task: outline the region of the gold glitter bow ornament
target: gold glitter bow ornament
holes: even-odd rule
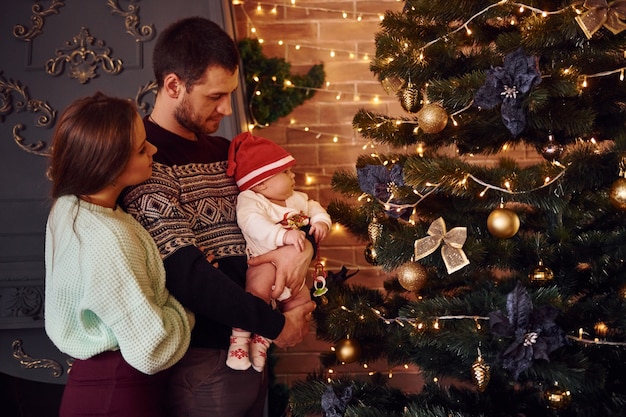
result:
[[[588,10],[583,14],[574,18],[589,40],[597,30],[604,26],[614,34],[617,34],[626,28],[626,22],[623,21],[626,19],[626,0],[616,0],[609,3],[605,0],[586,0],[583,5]]]
[[[448,275],[459,270],[470,263],[465,254],[462,248],[467,236],[467,231],[466,227],[456,227],[447,232],[444,220],[441,217],[432,222],[427,232],[429,236],[416,240],[414,244],[414,252],[416,261],[425,257],[433,253],[439,246],[443,242],[441,249],[442,258],[447,269]]]

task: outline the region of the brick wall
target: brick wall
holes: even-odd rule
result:
[[[369,58],[375,54],[374,36],[379,29],[380,17],[388,10],[400,11],[405,2],[394,0],[380,0],[374,1],[356,0],[344,1],[276,0],[272,2],[233,0],[238,38],[248,37],[263,40],[263,52],[265,56],[285,58],[292,66],[292,73],[306,73],[312,64],[323,63],[326,75],[327,86],[288,116],[263,129],[255,130],[256,134],[273,139],[291,152],[298,161],[295,170],[300,189],[325,205],[333,198],[342,198],[331,190],[330,180],[336,169],[353,170],[358,155],[364,152],[366,141],[359,137],[352,127],[352,119],[360,107],[395,116],[405,114],[395,96],[386,93],[369,69]],[[384,272],[366,262],[363,253],[365,244],[357,240],[340,227],[335,227],[322,245],[321,252],[327,270],[338,270],[344,265],[351,271],[359,271],[349,282],[380,289],[386,276]],[[275,369],[279,382],[289,384],[320,368],[319,352],[329,350],[332,344],[317,339],[313,330],[303,343],[294,348],[276,351],[278,359]],[[366,375],[370,372],[380,372],[390,377],[390,383],[407,391],[418,391],[423,383],[416,368],[411,366],[390,368],[384,363],[363,365],[354,364],[339,366],[334,372]],[[507,157],[516,158],[520,163],[537,161],[538,155],[526,149],[514,149],[507,153]],[[384,153],[390,150],[379,145],[376,150]],[[489,159],[476,162],[490,163]]]

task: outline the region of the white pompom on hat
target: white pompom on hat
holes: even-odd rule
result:
[[[278,173],[294,165],[296,162],[294,157],[284,149],[270,140],[265,138],[254,136],[247,131],[236,136],[232,141],[229,149],[228,160],[227,175],[233,176],[240,191],[249,189]]]

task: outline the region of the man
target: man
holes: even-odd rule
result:
[[[151,234],[160,250],[167,273],[167,287],[184,306],[196,314],[196,322],[189,351],[173,369],[170,387],[170,415],[175,416],[205,416],[236,417],[261,415],[263,403],[258,401],[264,375],[252,369],[241,371],[225,367],[231,327],[239,327],[272,339],[278,347],[288,347],[300,342],[308,331],[313,301],[285,314],[275,311],[260,299],[244,291],[246,265],[245,242],[235,220],[235,204],[238,190],[233,178],[226,176],[228,140],[210,135],[216,132],[223,117],[232,114],[231,94],[238,86],[239,57],[236,44],[218,25],[204,18],[194,17],[176,22],[164,30],[157,40],[153,56],[153,65],[158,88],[154,109],[144,120],[148,140],[158,147],[151,179],[127,191],[123,199],[124,206]],[[272,296],[276,299],[285,287],[299,288],[306,274],[314,250],[308,242],[306,250],[300,253],[292,247],[286,247],[251,260],[250,264],[271,262],[277,267],[277,278]],[[214,266],[207,258],[216,260]]]

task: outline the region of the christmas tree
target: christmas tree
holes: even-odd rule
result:
[[[379,114],[362,108],[352,122],[369,147],[367,153],[357,159],[355,172],[337,171],[333,177],[333,188],[344,195],[329,206],[331,217],[364,241],[364,256],[391,276],[380,291],[349,284],[350,271],[326,272],[318,267],[315,288],[317,335],[335,344],[336,352],[321,356],[323,368],[356,361],[365,363],[384,358],[391,364],[416,364],[427,382],[422,392],[408,394],[388,386],[381,377],[363,381],[340,375],[328,376],[323,370],[291,388],[290,405],[293,416],[490,416],[623,416],[626,397],[626,171],[626,89],[623,79],[626,63],[626,1],[557,1],[407,0],[402,12],[387,12],[376,37],[376,56],[369,66],[388,93],[396,94],[405,113],[398,115]],[[506,150],[517,147],[536,150],[537,162],[523,166],[507,156]],[[380,143],[397,151],[384,154],[376,151]],[[488,156],[493,163],[476,163],[477,156]]]

